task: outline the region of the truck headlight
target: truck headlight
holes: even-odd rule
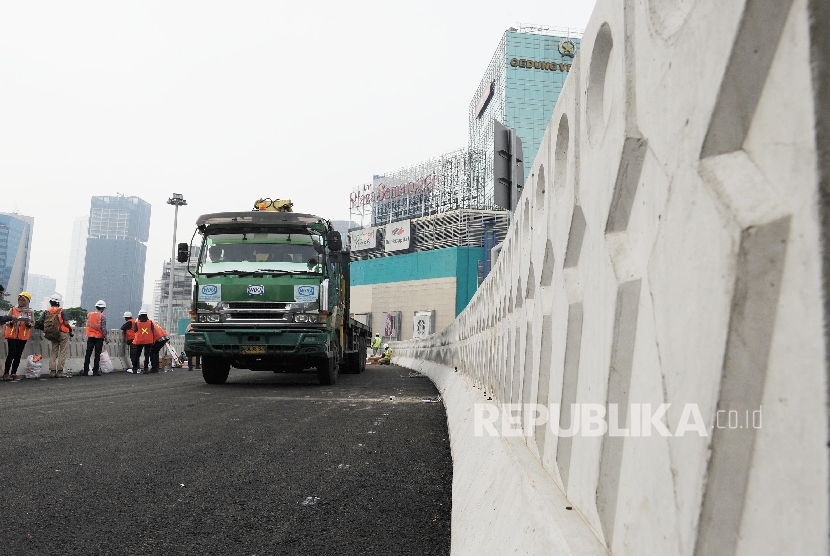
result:
[[[199,317],[199,322],[216,323],[220,322],[220,314],[200,314]]]
[[[305,323],[314,322],[313,315],[301,314],[295,314],[294,317],[294,321],[298,323]]]

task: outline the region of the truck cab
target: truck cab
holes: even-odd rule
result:
[[[278,211],[255,210],[250,212],[213,213],[201,216],[195,225],[201,240],[198,259],[188,261],[189,245],[180,243],[178,260],[187,262],[195,281],[190,313],[191,323],[185,337],[185,351],[187,356],[201,356],[203,377],[210,385],[226,382],[231,367],[256,371],[291,372],[315,371],[322,384],[335,384],[339,370],[362,372],[370,330],[348,316],[348,257],[342,253],[342,240],[327,220],[313,215]]]

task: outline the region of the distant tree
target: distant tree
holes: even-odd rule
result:
[[[85,325],[87,311],[80,307],[74,307],[65,309],[66,314],[69,320],[75,320],[76,326],[81,327]]]
[[[5,311],[6,311],[10,310],[12,306],[10,302],[9,302],[4,299],[0,298],[0,310]]]

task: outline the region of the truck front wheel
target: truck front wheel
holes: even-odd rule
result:
[[[359,355],[359,360],[358,373],[361,373],[365,371],[367,358],[367,343],[366,339],[360,338]]]
[[[321,385],[333,385],[336,383],[338,371],[338,366],[334,359],[324,357],[318,359],[316,365],[318,379]]]
[[[229,376],[230,363],[226,359],[217,357],[202,357],[202,372],[205,382],[209,384],[224,384]]]

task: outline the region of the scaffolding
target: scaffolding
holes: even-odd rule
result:
[[[428,216],[465,208],[480,209],[478,198],[469,188],[470,158],[467,148],[457,150],[386,174],[374,176],[372,183],[353,189],[350,200],[350,218],[362,226],[378,226],[397,221]]]
[[[374,248],[351,252],[351,260],[364,260],[403,254],[407,252],[428,251],[452,247],[481,247],[484,243],[484,234],[488,231],[495,232],[495,244],[503,241],[509,226],[510,214],[505,211],[493,211],[461,209],[412,219],[410,223],[411,242],[409,250],[389,252],[384,251],[382,236],[383,228],[376,228],[378,242]]]

